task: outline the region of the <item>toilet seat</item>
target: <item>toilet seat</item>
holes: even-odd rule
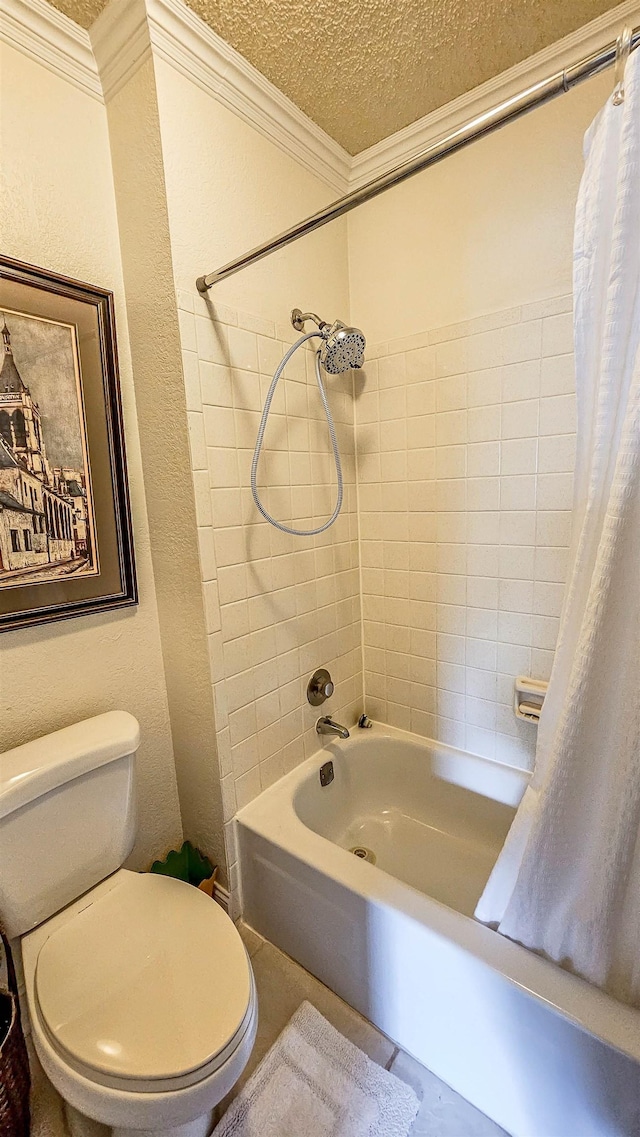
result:
[[[89,1081],[118,1090],[148,1093],[177,1090],[194,1085],[213,1074],[240,1046],[255,1017],[255,990],[250,965],[239,934],[223,910],[197,889],[168,877],[121,871],[113,889],[86,896],[86,905],[55,927],[40,947],[35,964],[34,995],[38,1016],[49,1043],[64,1062]]]

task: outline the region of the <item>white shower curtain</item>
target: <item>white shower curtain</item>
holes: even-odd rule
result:
[[[476,916],[509,937],[566,966],[625,1001],[640,1004],[640,178],[640,50],[627,62],[624,103],[616,108],[610,99],[588,131],[585,141],[585,167],[577,204],[574,252],[574,304],[578,421],[578,446],[570,569],[555,661],[540,723],[535,771],[499,859],[476,910]]]

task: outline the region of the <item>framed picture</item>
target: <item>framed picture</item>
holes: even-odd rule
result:
[[[137,592],[115,334],[113,296],[108,291],[0,256],[0,631],[136,604]]]

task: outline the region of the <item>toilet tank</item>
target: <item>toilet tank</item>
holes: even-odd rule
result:
[[[0,755],[0,921],[11,938],[28,932],[119,868],[132,848],[136,830],[135,811],[135,756],[139,743],[139,724],[133,716],[123,711],[112,711],[62,729]]]

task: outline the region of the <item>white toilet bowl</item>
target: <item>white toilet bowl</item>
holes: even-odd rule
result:
[[[206,1137],[211,1128],[212,1110],[237,1081],[249,1058],[257,1030],[257,999],[251,965],[238,931],[223,910],[201,891],[171,878],[120,870],[23,937],[21,943],[28,1006],[36,1051],[46,1073],[72,1111],[112,1129],[116,1137]]]

